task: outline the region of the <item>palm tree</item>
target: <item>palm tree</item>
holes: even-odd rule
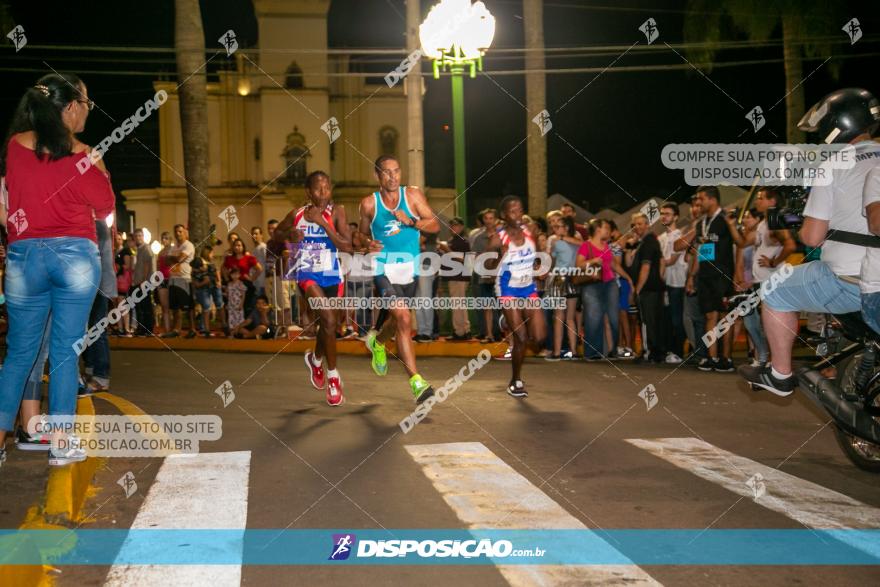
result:
[[[701,64],[704,71],[711,72],[713,59],[722,42],[722,31],[745,33],[751,41],[766,41],[780,30],[783,43],[782,50],[784,63],[787,142],[792,143],[804,142],[804,133],[797,129],[797,123],[805,111],[804,78],[803,59],[831,57],[831,43],[826,41],[813,41],[818,37],[827,38],[840,33],[839,28],[844,22],[835,3],[827,0],[689,0],[685,20],[684,35],[686,43],[706,43],[702,46],[685,50],[687,58],[697,64]],[[834,76],[837,72],[836,65],[832,62],[827,65]]]
[[[208,237],[209,219],[209,201],[207,195],[209,162],[207,96],[205,65],[205,42],[199,0],[175,0],[175,39],[177,70],[180,85],[178,89],[184,160],[184,173],[187,184],[188,220],[190,239],[193,243],[200,243]]]
[[[528,190],[528,210],[530,214],[543,216],[546,211],[547,189],[547,150],[546,137],[537,132],[532,119],[546,108],[546,89],[544,73],[526,73],[527,128],[529,129],[527,146]],[[535,49],[526,53],[526,70],[541,70],[545,68],[543,22],[543,0],[523,0],[523,11],[526,45],[530,49]]]

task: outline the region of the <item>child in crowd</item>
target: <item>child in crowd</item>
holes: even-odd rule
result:
[[[228,313],[228,325],[234,335],[238,326],[245,320],[244,315],[244,302],[247,289],[241,279],[241,274],[239,268],[232,268],[229,273],[230,280],[227,285]]]
[[[264,295],[260,295],[257,299],[255,307],[248,318],[244,321],[238,324],[233,330],[234,338],[255,339],[257,338],[270,339],[274,336],[274,330],[271,316],[269,309],[268,298]]]

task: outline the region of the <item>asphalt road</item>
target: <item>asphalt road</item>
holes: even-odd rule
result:
[[[880,502],[877,477],[854,468],[837,447],[827,419],[798,394],[786,399],[751,392],[733,375],[619,362],[592,364],[529,360],[523,374],[531,396],[519,401],[504,394],[510,367],[506,362],[491,361],[406,435],[397,424],[414,409],[403,367],[392,358],[388,377],[376,378],[364,357],[339,358],[347,402],[331,409],[308,381],[301,356],[198,352],[113,351],[112,393],[130,400],[148,414],[216,414],[222,418],[223,438],[202,445],[201,452],[251,451],[246,480],[246,527],[333,530],[467,528],[473,512],[443,494],[442,481],[431,476],[406,447],[477,442],[549,499],[548,504],[587,528],[796,529],[807,527],[787,510],[741,494],[691,467],[678,466],[629,440],[638,439],[689,438],[857,500],[875,520]],[[243,566],[241,584],[346,585],[449,585],[608,584],[608,580],[543,578],[513,573],[491,566]],[[663,566],[641,567],[653,580],[666,585],[877,585],[878,567],[838,566]],[[159,458],[115,458],[97,474],[86,528],[129,528],[143,506],[164,460]],[[15,528],[38,498],[46,478],[45,456],[12,451],[0,477],[0,525]],[[502,484],[500,490],[468,489],[482,515],[514,525],[537,512],[510,510]],[[107,577],[108,565],[61,568],[57,585],[102,585]],[[458,357],[421,359],[420,368],[429,381],[440,384],[467,363]],[[127,499],[117,480],[125,473],[132,472],[139,489]],[[236,397],[226,408],[214,389],[229,380]],[[653,383],[658,402],[650,411],[638,392]],[[835,498],[810,496],[812,506],[834,512]],[[112,406],[95,398],[98,413],[116,413]],[[745,483],[750,471],[743,467],[739,484]],[[461,470],[467,464],[453,463],[450,470]],[[768,478],[767,493],[776,491]]]

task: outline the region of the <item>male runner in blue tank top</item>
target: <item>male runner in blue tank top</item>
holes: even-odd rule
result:
[[[337,251],[350,253],[352,249],[350,231],[343,206],[335,207],[332,201],[332,190],[329,177],[324,171],[313,171],[306,179],[306,193],[309,201],[305,206],[290,212],[274,230],[273,239],[280,241],[288,240],[299,244],[295,259],[296,283],[307,299],[341,297],[343,293],[343,281]],[[337,369],[336,334],[336,310],[328,308],[316,308],[319,323],[314,351],[307,351],[304,358],[312,385],[317,389],[324,389],[326,383],[326,401],[331,406],[340,406],[344,401],[341,377]],[[324,361],[328,368],[325,376]]]
[[[435,233],[439,232],[439,222],[419,187],[400,185],[401,171],[397,158],[385,155],[378,158],[374,166],[380,189],[360,202],[360,232],[372,239],[369,248],[376,257],[375,283],[378,296],[384,298],[415,298],[420,247],[420,232]],[[366,344],[372,355],[372,368],[377,375],[387,375],[387,362],[385,345],[396,332],[397,349],[410,377],[411,390],[418,404],[435,394],[433,388],[418,374],[411,334],[411,310],[402,306],[381,311],[379,331],[368,334]],[[386,318],[382,324],[381,314]]]

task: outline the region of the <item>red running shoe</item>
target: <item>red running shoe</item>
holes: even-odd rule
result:
[[[338,406],[344,404],[344,397],[340,380],[336,377],[329,377],[328,382],[326,397],[328,405],[333,406]]]
[[[311,383],[317,389],[323,389],[325,385],[325,372],[322,364],[316,367],[313,362],[314,354],[312,351],[307,351],[304,356],[305,362],[309,370]]]

